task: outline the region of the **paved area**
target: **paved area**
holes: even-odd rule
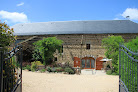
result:
[[[97,71],[95,75],[69,75],[65,74],[49,73],[40,73],[25,71],[23,69],[23,92],[118,92],[119,86],[118,88],[119,82],[119,78],[118,76],[106,75],[106,74],[99,71]]]

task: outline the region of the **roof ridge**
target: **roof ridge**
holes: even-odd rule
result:
[[[18,24],[13,25],[14,27],[15,25],[23,25],[23,24],[36,24],[36,23],[58,23],[58,22],[98,22],[99,21],[100,22],[100,21],[105,21],[106,22],[106,21],[130,21],[130,20],[123,20],[123,19],[122,20],[70,20],[70,21],[48,21],[48,22],[32,22],[32,23],[18,23]],[[133,22],[133,21],[132,21]],[[134,23],[135,23],[135,22]],[[136,23],[137,24],[137,23]],[[11,27],[12,27],[12,26]]]

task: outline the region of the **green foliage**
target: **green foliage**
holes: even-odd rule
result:
[[[37,66],[40,65],[44,65],[39,61],[37,61],[35,62]]]
[[[49,72],[53,72],[52,71],[51,67],[47,67],[47,71]]]
[[[14,66],[17,65],[14,61],[13,63],[11,58],[10,60],[3,61],[3,71],[2,69],[3,75],[3,80],[5,80],[2,85],[6,83],[6,87],[4,87],[3,92],[6,91],[6,92],[10,92],[13,88],[16,82],[17,78],[16,74],[14,69],[19,66]],[[15,35],[14,37],[13,32],[14,32],[12,27],[10,30],[10,28],[7,24],[3,23],[0,21],[0,47],[2,47],[2,49],[0,49],[0,51],[5,51],[7,50],[8,52],[8,46],[10,46],[15,40]],[[5,82],[10,81],[7,83]],[[8,56],[7,58],[9,58]],[[1,64],[1,60],[0,62]],[[0,68],[1,70],[1,66]]]
[[[35,50],[33,55],[33,59],[34,58],[37,60],[41,58],[44,62],[43,61],[44,65],[49,64],[49,61],[48,63],[49,59],[53,58],[53,55],[56,50],[58,50],[60,52],[63,41],[59,40],[55,37],[50,37],[46,38],[43,38],[43,40],[40,40],[32,44],[35,46]]]
[[[137,62],[132,61],[126,54],[125,55],[123,51],[121,54],[121,63],[120,61],[121,65],[120,73],[121,75],[121,79],[125,84],[128,89],[129,87],[129,91],[132,92],[134,92],[131,90],[135,90],[133,89],[137,90],[137,82],[136,81],[138,77],[137,74],[138,73],[137,70],[138,72],[137,67]],[[137,92],[136,90],[135,92]]]
[[[56,72],[63,72],[65,70],[61,67],[57,67],[56,70]]]
[[[31,71],[33,71],[33,72],[37,70],[37,65],[35,61],[31,63]]]
[[[22,67],[22,70],[25,70],[26,68],[27,67]]]
[[[138,37],[137,35],[136,39],[133,39],[127,43],[124,44],[133,50],[137,51],[138,49]]]
[[[11,86],[11,83],[12,85],[15,85],[17,79],[17,76],[16,75],[18,74],[15,71],[13,71],[15,69],[15,66],[10,61],[5,61],[5,62],[3,62],[4,64],[3,64],[3,67],[6,67],[2,71],[3,72],[3,80],[7,80],[8,79],[8,80],[12,80],[12,82],[11,81],[8,81],[7,85],[6,85],[7,87],[3,89],[6,90],[5,92],[10,92],[9,90],[13,88],[13,86]],[[7,82],[7,81],[3,81],[3,83],[5,84],[5,82]],[[13,76],[11,77],[11,76]],[[4,91],[3,92],[4,92]]]
[[[22,67],[23,70],[28,69],[26,70],[31,71],[31,66],[29,65],[25,66],[27,67]]]
[[[112,70],[107,70],[106,74],[111,75],[112,74]]]
[[[33,53],[32,57],[36,60],[42,60],[42,56],[40,54],[39,49],[35,49],[33,52]]]
[[[33,72],[37,70],[39,65],[44,65],[39,61],[35,61],[31,63],[31,71],[33,71]]]
[[[29,65],[27,65],[26,68],[28,71],[31,71],[31,66]]]
[[[11,30],[9,26],[6,25],[8,24],[2,23],[0,22],[0,47],[4,47],[5,48],[7,46],[11,45],[15,40],[15,35],[14,37],[13,33],[14,32],[12,27]]]
[[[72,68],[68,67],[62,68],[64,67],[48,67],[45,69],[49,72],[67,72],[69,74],[75,74],[75,72]]]
[[[119,73],[117,73],[113,72],[112,75],[119,75]]]
[[[70,74],[74,74],[75,73],[71,68],[67,67],[63,70],[66,72]]]
[[[138,63],[132,60],[123,52],[121,52],[121,53],[120,57],[121,56],[120,60],[121,66],[120,72],[121,76],[121,80],[125,83],[126,87],[129,88],[129,91],[132,92],[132,90],[134,91],[135,89],[135,92],[137,92],[138,88],[137,90],[137,85],[138,85],[136,81],[138,78],[137,74],[138,74],[137,66],[138,68],[137,64]],[[133,52],[137,52],[138,50],[138,37],[135,38],[137,39],[133,39],[126,43],[125,42],[125,46],[131,50]],[[132,56],[132,54],[128,52],[129,55],[133,57],[133,58],[138,60],[138,57],[135,55]],[[124,49],[125,51],[127,50],[125,49]]]
[[[124,43],[124,39],[120,36],[110,36],[108,37],[103,39],[102,42],[102,46],[106,49],[105,56],[110,59],[112,59],[113,72],[117,73],[118,69],[118,62],[119,48],[119,43]]]
[[[43,69],[41,70],[39,71],[41,72],[45,72],[47,70]]]

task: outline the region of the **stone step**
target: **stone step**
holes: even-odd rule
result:
[[[81,74],[92,75],[92,74],[96,74],[96,73],[95,69],[82,69],[81,72]]]
[[[86,75],[106,75],[106,72],[104,70],[100,70],[90,69],[82,69],[81,72],[81,74]]]

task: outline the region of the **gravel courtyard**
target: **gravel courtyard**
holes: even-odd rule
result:
[[[99,74],[93,75],[69,75],[65,74],[49,73],[51,74],[45,73],[40,73],[25,71],[23,69],[23,92],[118,92],[119,86],[119,78],[118,76],[106,75],[97,75]]]

